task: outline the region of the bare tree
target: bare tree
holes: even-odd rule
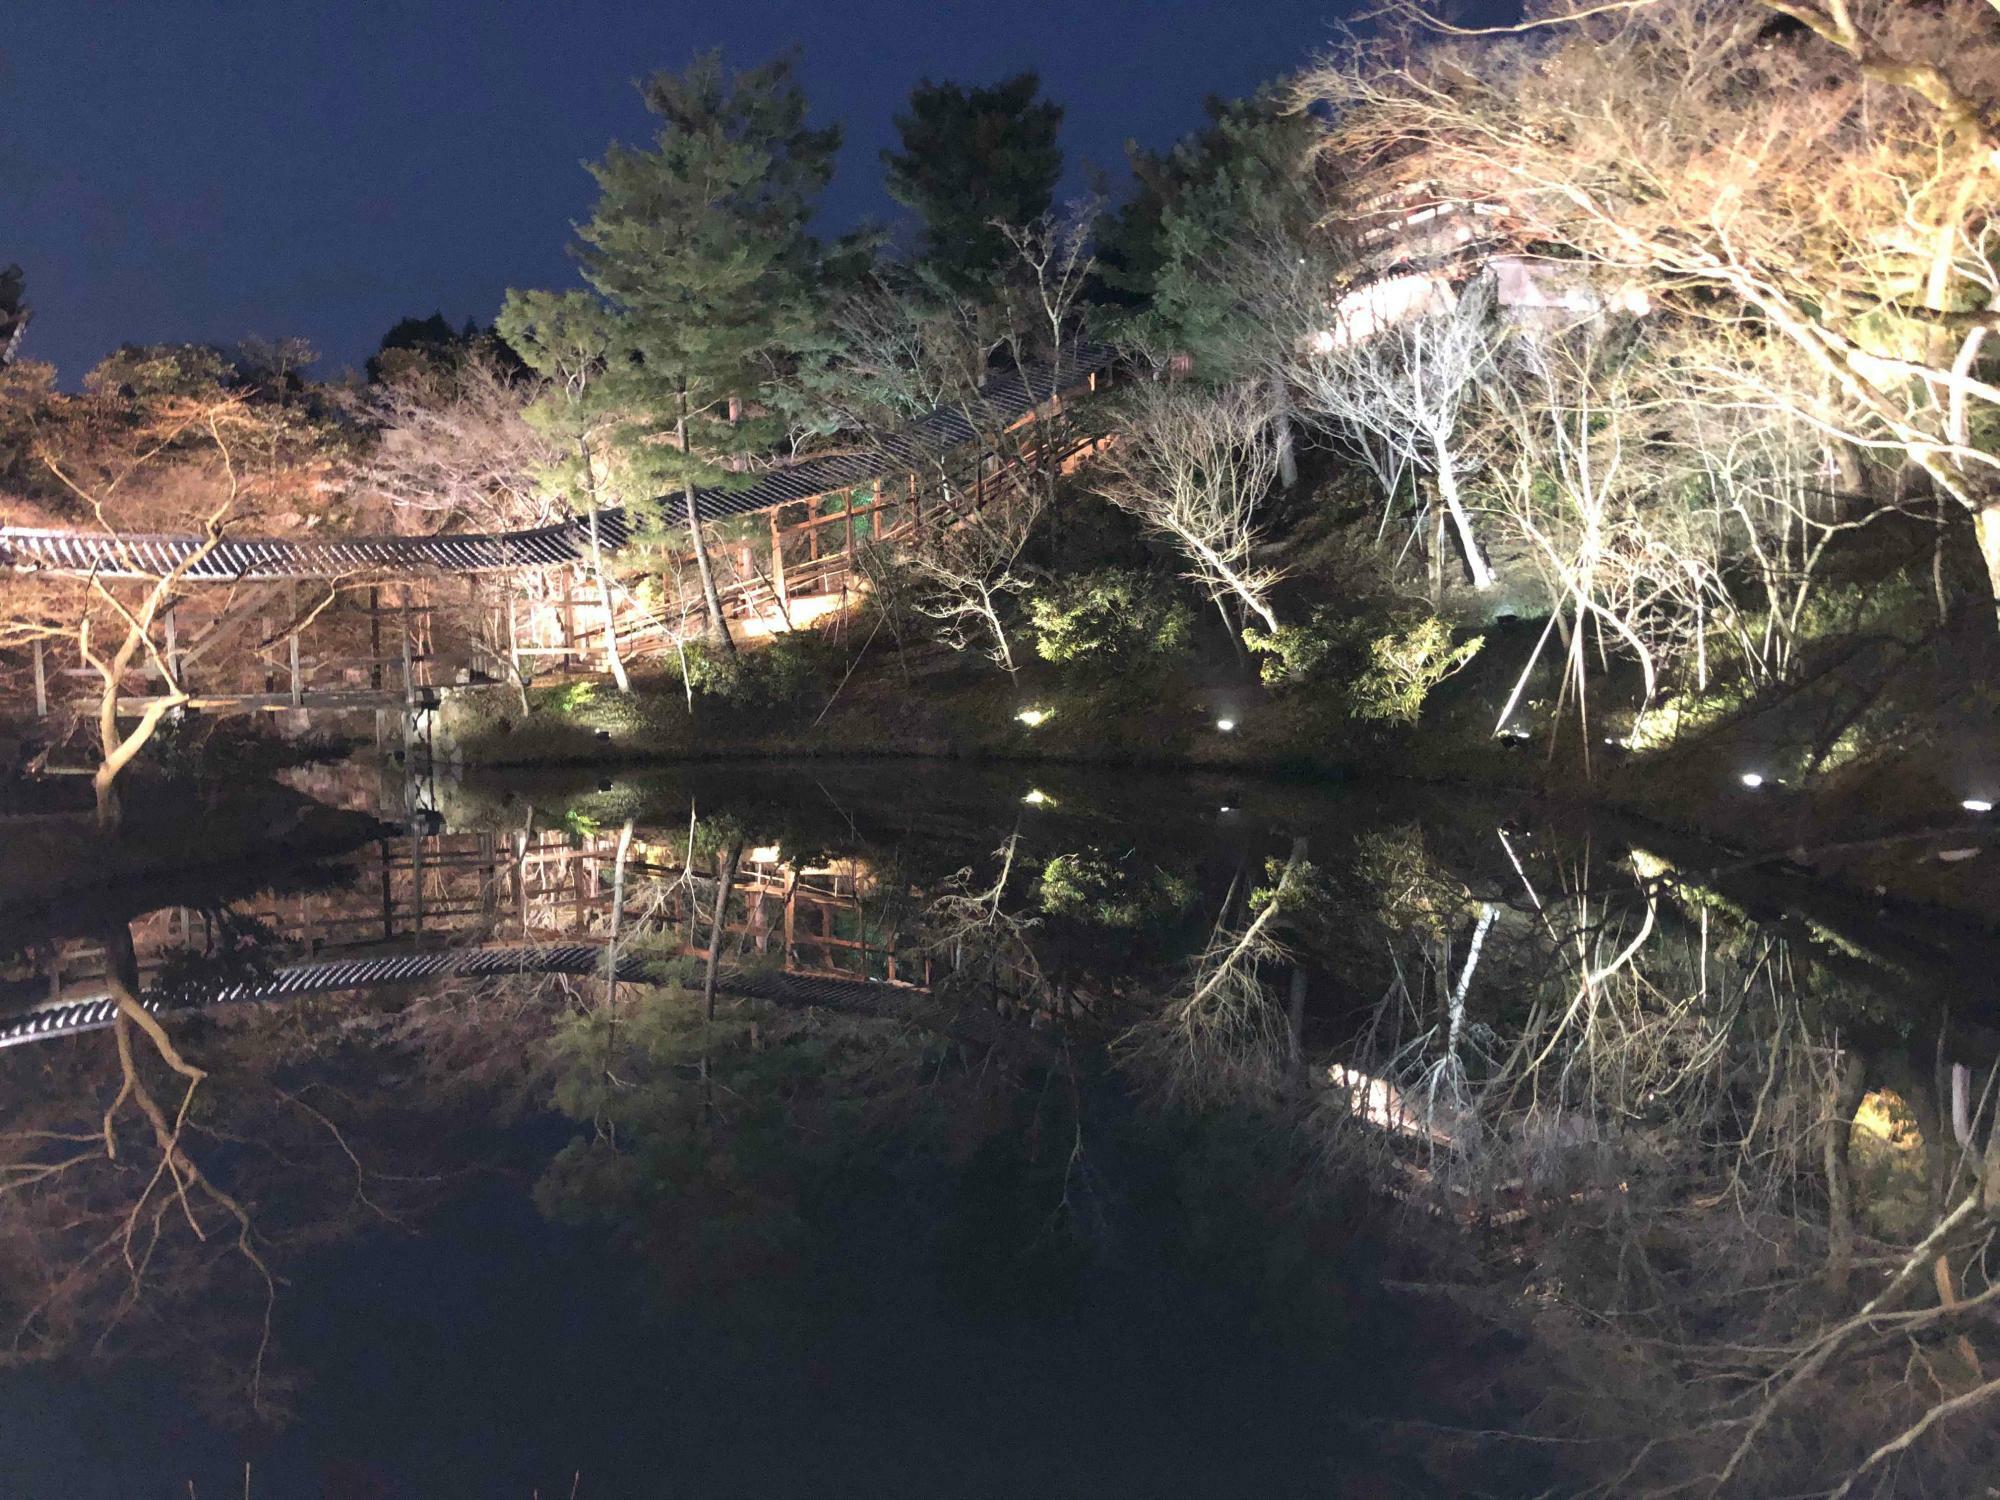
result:
[[[1384,316],[1364,298],[1343,309],[1330,307],[1324,290],[1291,310],[1294,322],[1287,330],[1293,354],[1290,374],[1304,414],[1378,458],[1374,467],[1391,475],[1409,469],[1429,475],[1458,538],[1474,589],[1487,589],[1494,578],[1478,544],[1464,498],[1463,481],[1469,462],[1460,440],[1463,411],[1491,357],[1493,300],[1489,284],[1477,278],[1455,294],[1446,282],[1433,283],[1437,296],[1413,315]]]
[[[362,477],[386,499],[401,528],[424,533],[455,530],[500,531],[546,524],[557,517],[556,497],[544,477],[566,457],[559,439],[528,420],[528,412],[541,393],[538,380],[508,375],[490,354],[477,350],[450,367],[426,363],[372,391],[366,409],[379,431]]]
[[[1919,469],[1971,517],[1996,600],[2000,600],[2000,458],[1977,435],[2000,398],[1981,361],[2000,308],[1991,244],[2000,180],[1993,168],[2000,80],[2000,27],[1990,6],[1969,0],[1914,7],[1889,0],[1638,0],[1545,14],[1489,34],[1459,33],[1408,5],[1407,26],[1308,72],[1301,96],[1331,115],[1325,159],[1385,190],[1402,186],[1424,210],[1484,204],[1487,226],[1522,246],[1556,247],[1579,272],[1636,282],[1650,301],[1692,321],[1749,325],[1790,355],[1769,395],[1855,449]]]
[[[1187,567],[1187,575],[1206,589],[1220,610],[1230,597],[1274,634],[1280,626],[1269,596],[1283,575],[1277,567],[1258,561],[1258,512],[1278,477],[1280,454],[1271,410],[1260,389],[1236,388],[1213,393],[1167,382],[1152,382],[1132,390],[1117,419],[1116,440],[1101,456],[1104,496],[1175,546]]]
[[[979,649],[1013,678],[1019,675],[1004,614],[1007,600],[1028,590],[1031,582],[1021,557],[1047,505],[1039,486],[1009,487],[1005,494],[987,497],[985,503],[954,518],[935,519],[922,534],[910,537],[902,556],[917,585],[913,602],[918,612],[939,623],[939,637],[953,650]]]
[[[11,590],[9,638],[17,640],[63,636],[74,641],[80,659],[98,678],[95,711],[98,763],[92,777],[99,828],[112,831],[122,819],[116,783],[169,715],[192,701],[186,675],[189,660],[240,638],[278,595],[283,585],[207,584],[206,621],[198,630],[175,634],[176,608],[191,591],[188,579],[221,543],[226,529],[250,505],[248,478],[236,454],[260,435],[261,415],[238,397],[174,399],[149,405],[136,424],[116,423],[108,441],[93,420],[77,424],[87,435],[51,430],[37,446],[41,464],[106,537],[120,540],[124,518],[149,512],[178,520],[193,505],[200,539],[160,574],[114,549],[115,563],[80,578],[23,578]],[[142,671],[159,682],[129,724],[123,704],[129,678]],[[335,597],[331,584],[285,630],[296,631]]]

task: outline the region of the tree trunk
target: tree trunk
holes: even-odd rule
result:
[[[691,474],[684,479],[683,490],[686,517],[708,616],[708,633],[711,641],[728,654],[734,655],[735,644],[723,611],[705,542],[702,524],[697,511],[695,488]],[[684,391],[679,397],[676,431],[683,462],[689,462],[686,397]]]
[[[607,667],[620,693],[630,693],[630,682],[619,651],[615,621],[615,612],[610,583],[604,572],[595,477],[588,443],[578,438],[579,455],[583,464],[588,506],[588,536],[592,568],[599,590],[604,616],[604,645]]]
[[[96,804],[96,825],[101,832],[115,832],[121,824],[122,809],[115,785],[116,771],[107,764],[101,764],[91,778]]]
[[[1270,386],[1280,486],[1289,492],[1298,482],[1295,429],[1288,386],[1282,376],[1272,376]]]
[[[1484,590],[1492,585],[1494,577],[1476,543],[1469,518],[1463,506],[1456,475],[1455,465],[1446,443],[1441,440],[1433,440],[1439,495],[1453,522],[1466,557],[1474,590]]]
[[[1986,568],[1990,591],[1996,611],[2000,613],[2000,500],[1993,500],[1986,503],[1974,516],[1975,532]]]
[[[703,993],[706,1020],[712,1022],[715,1016],[716,996],[720,957],[725,934],[727,905],[732,893],[743,846],[742,838],[737,838],[730,846],[720,875],[715,912],[705,967]]]

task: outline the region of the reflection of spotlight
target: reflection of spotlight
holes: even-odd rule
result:
[[[1018,721],[1030,728],[1038,727],[1052,716],[1054,710],[1040,707],[1029,707],[1021,710],[1014,716]]]
[[[1995,805],[1991,800],[1975,798],[1970,798],[1963,801],[1961,805],[1965,811],[1978,814],[1983,814],[1991,812]]]
[[[1744,772],[1740,777],[1741,784],[1747,788],[1754,789],[1760,788],[1764,784],[1765,778],[1758,772]]]
[[[1216,720],[1216,728],[1225,733],[1233,731],[1236,726],[1236,721],[1232,718],[1223,717]]]
[[[1032,806],[1055,806],[1055,799],[1038,789],[1031,789],[1022,799],[1025,804]]]

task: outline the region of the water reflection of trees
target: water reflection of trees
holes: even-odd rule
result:
[[[137,967],[128,931],[101,933],[118,1014],[110,1030],[51,1046],[0,1052],[11,1110],[0,1135],[0,1364],[25,1364],[67,1357],[108,1360],[134,1356],[171,1362],[206,1409],[227,1418],[283,1416],[297,1393],[297,1367],[273,1333],[286,1266],[311,1250],[369,1227],[395,1223],[433,1190],[433,1177],[418,1166],[424,1136],[389,1126],[395,1101],[329,1069],[297,1077],[300,1063],[330,1061],[334,1043],[308,1015],[241,1013],[226,1027],[168,1027],[137,1003]],[[200,955],[189,951],[164,967],[178,983],[200,983]]]
[[[1990,1313],[1996,1201],[1977,1144],[1991,1100],[1966,1101],[1971,1072],[1953,1056],[1991,1059],[1990,1041],[1950,1030],[1912,975],[1884,973],[1821,931],[1808,942],[1750,920],[1731,901],[1640,850],[1621,867],[1578,850],[1523,855],[1503,831],[1499,875],[1453,875],[1413,831],[1363,844],[1358,927],[1384,943],[1390,978],[1341,1033],[1319,1098],[1300,1121],[1333,1171],[1358,1172],[1410,1206],[1412,1234],[1435,1245],[1437,1271],[1424,1293],[1475,1308],[1527,1341],[1534,1396],[1515,1375],[1516,1397],[1538,1414],[1523,1443],[1560,1439],[1572,1479],[1610,1493],[1819,1492],[1852,1483],[1858,1493],[1954,1492],[1995,1458],[1991,1429],[1963,1416],[2000,1391],[1986,1375],[2000,1351]],[[1880,1204],[1856,1199],[1856,1111],[1888,1082],[1913,1103],[1917,1160],[1873,1178],[1876,1193],[1921,1191],[1927,1207],[1906,1239],[1888,1238]],[[1932,1073],[1956,1077],[1961,1097],[1956,1126],[1940,1119]]]
[[[264,1012],[152,1039],[135,1017],[103,1046],[52,1051],[1,1141],[12,1357],[193,1342],[268,1393],[282,1381],[256,1366],[268,1286],[297,1245],[355,1233],[404,1201],[376,1180],[423,1176],[381,1124],[406,1109],[531,1115],[552,1103],[578,1130],[540,1174],[536,1200],[554,1218],[606,1227],[635,1251],[663,1295],[756,1289],[805,1276],[848,1214],[910,1215],[963,1296],[1056,1297],[1116,1241],[1134,1181],[1168,1179],[1188,1241],[1231,1245],[1228,1274],[1259,1275],[1273,1244],[1318,1243],[1366,1191],[1400,1224],[1390,1280],[1442,1349],[1510,1341],[1438,1383],[1434,1410],[1396,1429],[1440,1486],[1462,1486],[1511,1428],[1554,1492],[1828,1491],[1858,1473],[1857,1493],[1953,1488],[1992,1453],[1975,1409],[1993,1395],[1994,1331],[1991,1037],[1947,1022],[1913,966],[1843,939],[1835,923],[1753,920],[1728,881],[1704,884],[1656,856],[1531,835],[1395,827],[1198,862],[1014,835],[951,871],[962,851],[786,849],[751,822],[695,817],[688,827],[570,830],[601,862],[510,889],[507,839],[468,908],[561,913],[607,949],[597,974],[456,979],[407,993]],[[1343,1264],[1290,1251],[1283,1283],[1293,1310],[1337,1296]],[[778,975],[876,981],[746,998],[744,980]],[[120,1091],[136,1074],[161,1119]]]

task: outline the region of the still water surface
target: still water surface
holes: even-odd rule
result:
[[[1837,1010],[1880,1074],[1914,1096],[1934,1017],[1968,960],[1948,939],[1837,900],[1743,883],[1652,837],[1414,790],[895,763],[369,786],[350,769],[311,784],[383,816],[383,836],[322,867],[275,864],[128,891],[53,918],[0,918],[11,1045],[0,1051],[7,1200],[0,1249],[0,1474],[18,1496],[241,1495],[269,1496],[1304,1495],[1435,1492],[1412,1421],[1508,1426],[1527,1404],[1504,1380],[1510,1350],[1428,1303],[1395,1294],[1451,1230],[1411,1210],[1412,1182],[1442,1182],[1510,1063],[1550,1040],[1548,1138],[1565,1147],[1619,1120],[1662,1119],[1663,1062]],[[105,997],[124,982],[152,1000],[181,1059],[202,1071],[171,1154],[128,1100],[102,1140],[123,1074]],[[1646,1047],[1561,1030],[1578,971],[1606,990],[1688,993],[1724,1019]],[[1373,1183],[1324,1167],[1331,1114],[1387,1152]],[[127,1027],[145,1093],[177,1117],[188,1082]],[[1514,1450],[1485,1466],[1491,1493],[1528,1493],[1551,1477]],[[1491,1222],[1519,1224],[1555,1191],[1514,1175]],[[1249,934],[1242,971],[1203,991]],[[427,979],[389,962],[445,953]]]

